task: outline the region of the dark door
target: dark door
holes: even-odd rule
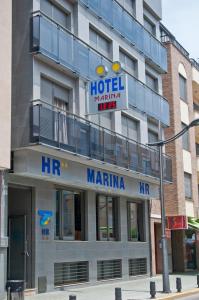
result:
[[[27,281],[26,278],[27,256],[29,255],[27,249],[27,227],[26,216],[24,215],[22,216],[13,216],[9,218],[9,240],[8,261],[8,279],[13,280],[22,280]]]

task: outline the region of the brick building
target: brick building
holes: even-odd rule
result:
[[[166,153],[172,156],[172,164],[173,184],[165,186],[166,216],[184,216],[188,217],[188,230],[171,230],[170,248],[169,253],[171,253],[170,262],[172,265],[172,271],[184,271],[197,268],[197,250],[196,243],[197,235],[195,230],[191,225],[190,220],[198,217],[198,187],[196,159],[195,140],[195,129],[192,128],[180,138],[171,143],[166,146]],[[167,48],[168,52],[168,73],[163,76],[163,94],[168,99],[170,106],[170,127],[165,130],[165,137],[166,139],[176,134],[180,131],[194,119],[192,80],[192,65],[189,57],[189,53],[179,44],[175,38],[166,28],[162,26],[161,31],[162,40]]]

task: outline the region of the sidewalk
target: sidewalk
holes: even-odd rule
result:
[[[122,287],[122,300],[141,300],[150,299],[150,293],[149,291],[150,281],[155,281],[157,291],[156,298],[164,298],[169,296],[171,294],[164,294],[161,292],[162,288],[162,276],[156,276],[158,277],[150,278],[138,279],[130,281],[120,281],[112,283],[106,283],[95,286],[72,288],[74,287],[66,287],[66,291],[61,291],[42,294],[39,294],[35,296],[26,296],[25,299],[28,300],[68,300],[70,295],[76,295],[78,300],[115,300],[115,287]],[[170,275],[170,284],[172,293],[176,291],[176,277],[181,277],[182,283],[182,291],[190,291],[197,287],[197,282],[196,273],[190,273],[186,274],[180,274]]]

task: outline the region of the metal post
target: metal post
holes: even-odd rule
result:
[[[76,295],[69,295],[69,300],[76,300]]]
[[[176,279],[176,288],[178,293],[180,293],[182,291],[182,287],[181,278],[179,277],[177,278]]]
[[[197,274],[197,285],[199,289],[199,274]]]
[[[115,288],[115,300],[122,300],[122,293],[121,288]]]
[[[160,171],[160,193],[161,213],[161,219],[162,235],[161,239],[162,245],[162,264],[163,270],[162,274],[163,278],[163,291],[164,293],[168,293],[172,292],[170,290],[169,273],[168,266],[168,258],[167,243],[165,231],[165,203],[164,198],[163,179],[163,159],[162,150],[163,144],[159,145],[159,151]]]
[[[156,297],[155,298],[156,294],[156,285],[154,281],[151,281],[150,284],[150,291],[151,299],[155,299]]]

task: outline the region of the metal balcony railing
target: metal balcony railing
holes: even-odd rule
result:
[[[55,61],[75,73],[79,74],[79,76],[88,80],[92,80],[96,78],[95,67],[102,63],[107,66],[110,71],[111,69],[111,61],[105,58],[86,44],[70,33],[39,12],[39,14],[33,17],[33,33],[32,50],[37,53],[41,53],[51,59]],[[130,108],[135,108],[145,113],[149,116],[161,121],[165,126],[169,126],[169,105],[166,99],[151,89],[131,75],[128,75],[128,84],[129,104]]]
[[[159,178],[159,153],[155,150],[107,129],[71,113],[61,110],[42,101],[33,101],[31,108],[31,143],[42,143],[77,154],[85,156],[89,158],[98,160],[146,175]],[[164,176],[165,180],[171,182],[172,180],[171,159],[164,155]]]
[[[120,5],[117,1],[113,0],[106,0],[105,3],[101,0],[79,0],[79,2],[86,6],[89,9],[99,18],[100,18],[108,25],[135,46],[139,52],[143,53],[147,60],[152,62],[162,70],[160,71],[167,72],[167,52],[166,48],[162,45],[160,41],[155,38],[151,33],[146,30],[142,24],[141,24]]]

